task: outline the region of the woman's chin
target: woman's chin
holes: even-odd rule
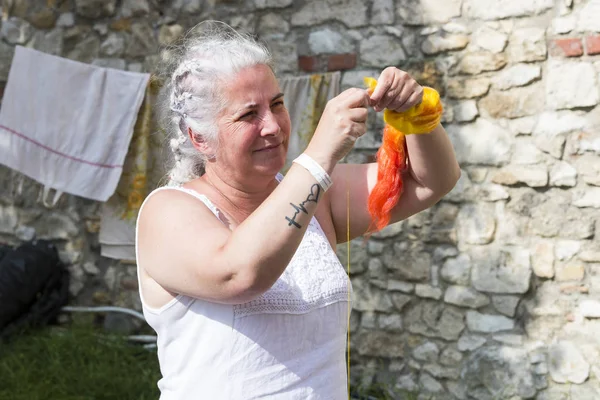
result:
[[[284,167],[286,160],[286,150],[283,145],[277,146],[277,148],[265,151],[257,152],[254,155],[254,165],[256,169],[264,173],[271,172],[276,174],[278,172]]]
[[[281,171],[284,167],[285,163],[285,159],[283,160],[274,160],[269,162],[259,163],[255,164],[255,169],[262,174],[274,175]]]

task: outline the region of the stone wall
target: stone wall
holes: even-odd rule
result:
[[[370,237],[351,242],[351,275],[355,292],[351,326],[351,370],[355,383],[383,382],[399,389],[421,392],[420,399],[600,399],[600,248],[600,99],[598,83],[600,68],[600,0],[304,0],[204,1],[196,0],[53,0],[43,1],[4,0],[0,46],[0,81],[6,79],[15,43],[85,62],[136,71],[152,71],[158,56],[157,46],[165,44],[202,19],[217,18],[258,34],[274,50],[280,75],[293,75],[330,70],[343,70],[343,87],[362,86],[362,76],[375,75],[386,65],[397,65],[442,93],[446,110],[444,120],[464,172],[456,188],[436,206]],[[114,304],[138,307],[135,267],[98,256],[99,204],[66,195],[56,209],[46,210],[38,203],[39,185],[0,167],[0,239],[11,244],[34,237],[55,239],[74,277],[71,290],[80,304]],[[381,119],[372,114],[370,134],[361,139],[348,160],[358,162],[371,161],[381,141]],[[337,249],[345,265],[346,245]]]

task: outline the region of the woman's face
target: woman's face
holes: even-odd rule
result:
[[[219,145],[216,156],[216,161],[222,168],[239,176],[247,175],[252,172],[268,175],[275,175],[285,164],[290,132],[290,120],[288,112],[283,102],[283,95],[280,91],[278,83],[271,69],[264,64],[242,69],[224,88],[225,107],[218,118]]]

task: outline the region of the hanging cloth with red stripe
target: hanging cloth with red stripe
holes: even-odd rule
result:
[[[52,207],[63,192],[99,201],[106,201],[113,193],[117,187],[139,110],[150,75],[106,68],[77,62],[18,46],[12,62],[0,112],[0,162],[5,165],[43,184],[45,195],[51,188],[57,191],[53,201],[45,204]]]

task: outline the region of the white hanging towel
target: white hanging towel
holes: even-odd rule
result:
[[[327,102],[340,93],[341,72],[337,72],[323,73],[293,77],[280,78],[280,86],[285,96],[285,103],[290,116],[292,130],[289,141],[288,152],[284,172],[291,166],[293,160],[304,151],[311,139],[320,119]]]
[[[106,201],[116,189],[122,170],[139,108],[142,102],[149,75],[94,66],[46,54],[35,50],[17,46],[10,70],[0,113],[0,162],[8,167],[18,171],[43,184],[46,190],[53,189],[59,194],[64,192],[99,201]]]

